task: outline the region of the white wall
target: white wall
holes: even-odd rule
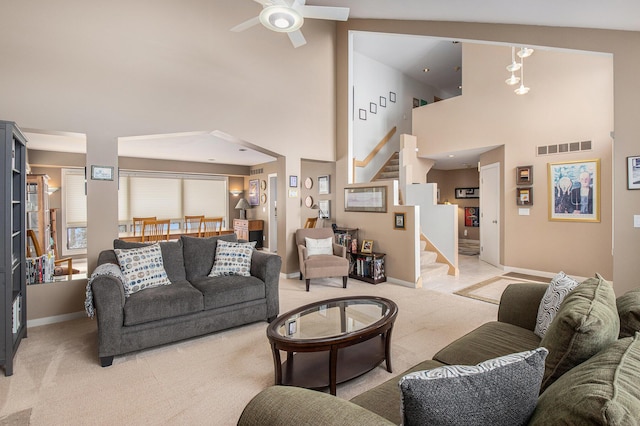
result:
[[[353,122],[353,152],[356,159],[362,161],[367,157],[386,134],[396,125],[397,131],[391,140],[366,168],[358,168],[356,172],[356,182],[369,182],[393,153],[399,150],[399,136],[404,133],[410,134],[412,128],[411,117],[413,98],[432,99],[435,93],[433,88],[423,84],[403,74],[399,71],[357,52],[353,52],[354,109]],[[366,120],[359,119],[359,110],[363,108],[366,112]],[[396,103],[390,102],[390,92],[396,93]],[[386,97],[386,108],[380,105],[380,96]],[[375,102],[377,113],[371,113],[370,104]]]

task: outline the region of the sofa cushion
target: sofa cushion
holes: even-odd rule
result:
[[[202,311],[204,306],[202,293],[189,284],[187,281],[177,281],[168,286],[162,286],[149,289],[133,294],[126,300],[124,308],[124,324],[127,326],[135,325],[157,320],[180,316],[196,312]]]
[[[237,275],[235,276],[204,277],[192,281],[193,286],[203,293],[204,297],[204,309],[209,310],[251,301],[265,299],[266,295],[265,283],[261,280],[252,276],[246,277]]]
[[[544,371],[544,360],[548,352],[543,347],[530,351],[518,353],[489,360],[474,366],[453,365],[408,374],[401,379],[399,383],[402,395],[401,407],[404,425],[453,425],[466,424],[494,426],[502,425],[509,426],[526,424],[535,408]]]
[[[579,283],[574,279],[568,276],[562,270],[552,279],[539,305],[535,329],[533,332],[541,338],[543,338],[550,324],[557,313],[562,302],[568,293],[576,287]]]
[[[568,418],[571,424],[582,425],[590,424],[611,425],[636,425],[640,423],[640,388],[637,383],[640,372],[640,333],[634,336],[622,339],[617,341],[589,359],[566,373],[546,389],[539,399],[538,404],[530,421],[531,425],[549,425],[568,424]]]
[[[116,254],[120,268],[125,278],[124,287],[125,297],[142,290],[159,286],[167,285],[171,284],[163,265],[163,258],[159,244],[153,244],[143,247],[128,249],[114,249]]]
[[[397,425],[402,422],[400,406],[401,394],[398,384],[402,377],[409,373],[417,371],[433,369],[445,365],[441,363],[433,360],[426,360],[416,365],[408,370],[357,396],[351,399],[351,402],[377,414],[389,420]]]
[[[187,279],[186,278],[183,251],[183,244],[181,240],[177,240],[173,241],[164,241],[159,243],[161,248],[164,268],[170,281],[175,282]],[[144,247],[149,245],[149,243],[135,242],[130,242],[117,239],[113,242],[114,249],[126,249]]]
[[[305,237],[305,244],[307,252],[307,256],[311,256],[323,254],[326,255],[333,255],[333,238],[316,239]]]
[[[236,242],[237,238],[236,234],[227,234],[225,235],[217,236],[205,238],[193,237],[182,235],[180,238],[183,244],[183,249],[186,277],[188,281],[192,282],[198,278],[206,277],[212,269],[218,240],[231,241]]]
[[[614,292],[612,286],[599,275],[595,278],[589,278],[580,284],[566,296],[557,314],[539,345],[548,349],[549,354],[546,360],[546,370],[542,385],[543,391],[563,374],[585,361],[617,339],[619,332],[619,320]]]
[[[640,288],[629,291],[615,300],[620,320],[620,331],[619,338],[634,336],[637,331],[640,331]]]
[[[220,240],[217,244],[214,262],[211,270],[208,276],[210,277],[236,275],[243,276],[250,276],[252,255],[256,242],[231,242]]]
[[[518,352],[528,351],[537,348],[541,339],[531,331],[508,323],[494,321],[484,324],[437,352],[433,358],[443,363],[448,364],[474,365],[486,360]]]

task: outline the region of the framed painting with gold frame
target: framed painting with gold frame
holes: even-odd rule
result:
[[[600,159],[586,160],[564,162],[548,163],[548,176],[549,220],[554,221],[600,222]]]

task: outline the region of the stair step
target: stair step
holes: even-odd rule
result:
[[[386,172],[399,172],[399,166],[396,166],[388,165],[383,168],[383,173]]]
[[[437,253],[432,251],[421,251],[420,254],[420,261],[421,267],[424,266],[434,263],[436,263],[437,257]]]
[[[436,277],[446,276],[448,273],[449,267],[447,264],[439,263],[433,263],[425,267],[421,267],[421,276],[424,281],[430,280]]]

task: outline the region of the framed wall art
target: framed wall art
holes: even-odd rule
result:
[[[318,201],[319,213],[319,218],[324,219],[330,219],[330,200],[320,200]]]
[[[377,187],[367,187],[345,188],[345,212],[381,212],[383,213],[387,211],[387,205],[386,186],[379,186]]]
[[[329,175],[322,175],[324,176],[320,176],[317,178],[318,188],[318,194],[323,195],[331,194],[330,193],[330,179]]]
[[[479,198],[479,187],[475,187],[473,188],[455,188],[455,198],[457,199],[470,198]]]
[[[406,230],[405,219],[405,213],[403,212],[398,212],[394,213],[394,229],[399,230]]]
[[[627,157],[627,161],[628,189],[640,189],[640,156],[631,156]]]
[[[363,240],[361,246],[360,252],[363,253],[372,253],[373,251],[373,240]]]
[[[531,166],[526,166],[516,167],[516,185],[529,185],[533,184],[533,174],[532,172],[533,166],[529,165]]]
[[[516,204],[520,206],[529,206],[533,205],[533,187],[526,187],[524,188],[516,188]]]
[[[289,178],[289,187],[296,188],[297,188],[298,184],[298,179],[297,175],[290,175]]]
[[[552,163],[548,163],[548,174],[549,220],[560,221],[600,222],[600,159]]]
[[[465,227],[479,227],[479,207],[464,207],[464,215]]]
[[[103,166],[91,165],[91,180],[103,180],[114,181],[114,166]]]
[[[249,203],[251,206],[255,206],[259,205],[260,202],[259,197],[259,181],[260,180],[256,179],[254,180],[250,180],[249,183]]]

